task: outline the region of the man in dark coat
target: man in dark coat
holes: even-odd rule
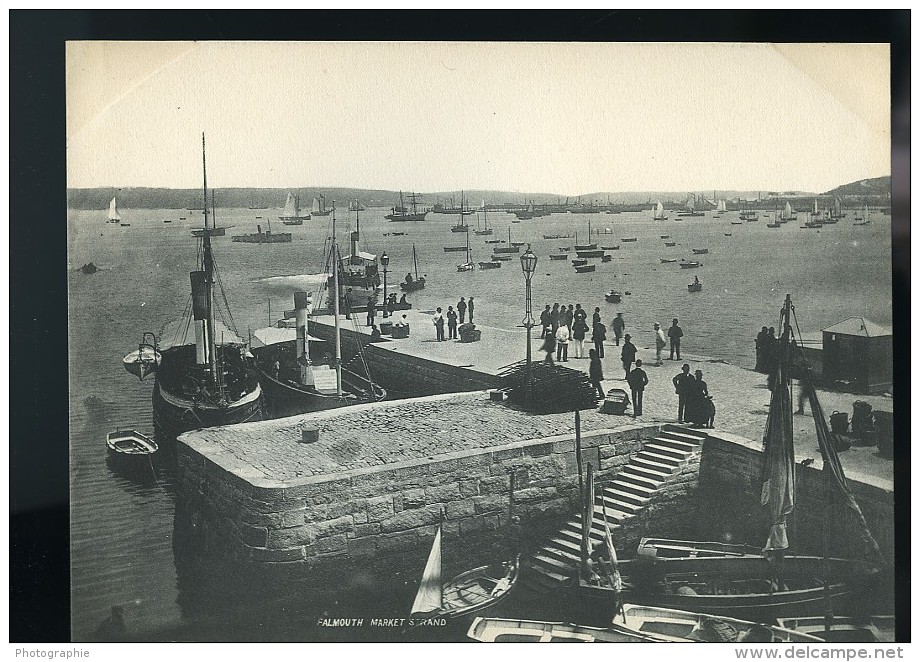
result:
[[[545,309],[541,312],[540,317],[540,321],[542,329],[540,338],[545,338],[551,326],[550,315],[550,305],[546,303]]]
[[[682,367],[682,372],[675,376],[672,381],[675,388],[675,392],[678,396],[678,422],[683,424],[686,420],[686,412],[687,402],[695,380],[694,376],[690,374],[690,365],[685,363]]]
[[[376,309],[375,301],[373,296],[369,296],[367,300],[367,315],[366,326],[373,326],[374,324]]]
[[[672,325],[669,329],[667,334],[670,340],[670,360],[674,360],[676,351],[677,360],[681,360],[680,351],[680,344],[683,332],[680,326],[678,326],[678,319],[674,318],[672,321]]]
[[[592,327],[601,322],[601,318],[600,309],[599,307],[596,307],[593,314],[592,321]]]
[[[449,306],[446,316],[449,333],[449,339],[457,339],[457,314],[454,310],[452,306]]]
[[[635,361],[637,349],[633,343],[631,343],[631,335],[627,333],[624,337],[624,343],[621,352],[621,358],[625,373],[625,378],[628,379],[632,363]]]
[[[551,331],[554,338],[556,333],[558,329],[560,322],[560,311],[558,303],[554,303],[550,315]]]
[[[604,391],[601,383],[604,379],[602,371],[602,364],[596,350],[592,349],[589,353],[590,358],[589,375],[590,381],[597,391],[599,399],[604,399],[605,397]]]
[[[467,304],[464,298],[465,297],[461,297],[457,305],[457,311],[459,315],[459,323],[462,324],[464,323],[467,309]]]
[[[633,410],[634,418],[642,415],[643,390],[648,383],[647,373],[641,368],[642,364],[642,360],[636,360],[636,367],[628,373],[627,380],[630,386],[632,394]],[[626,343],[629,344],[628,338]]]
[[[470,296],[468,304],[469,322],[472,323],[474,315],[474,297]]]
[[[592,339],[594,343],[596,351],[600,359],[604,359],[604,347],[603,343],[606,338],[606,328],[601,321],[594,325]]]
[[[622,316],[622,312],[618,312],[612,323],[612,327],[615,337],[615,344],[619,347],[621,336],[622,338],[625,328],[625,321]]]
[[[765,344],[768,331],[767,327],[763,326],[755,341],[756,356],[755,371],[763,373],[765,370],[764,366],[765,360]]]

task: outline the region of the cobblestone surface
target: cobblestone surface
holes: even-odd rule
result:
[[[278,420],[197,431],[186,436],[187,443],[203,454],[233,460],[225,465],[236,473],[282,481],[410,460],[430,458],[447,453],[499,446],[513,442],[574,433],[574,414],[529,415],[501,404],[490,402],[485,393],[475,392],[358,406]],[[611,416],[594,411],[582,412],[583,431],[676,421],[677,401],[671,381],[686,361],[693,371],[701,369],[717,408],[715,429],[761,442],[770,398],[765,375],[717,360],[685,354],[682,361],[666,361],[655,367],[653,350],[640,347],[638,358],[643,359],[650,382],[644,397],[644,416]],[[494,374],[521,357],[511,348],[526,345],[524,329],[508,330],[478,326],[483,332],[483,341],[474,343],[435,342],[431,316],[421,311],[408,311],[412,336],[384,344],[386,349]],[[892,462],[879,457],[875,446],[841,452],[843,467],[850,477],[870,476],[889,484],[892,480]],[[851,412],[854,399],[867,400],[875,409],[892,410],[892,399],[881,396],[858,396],[820,391],[818,395],[827,416],[836,410]],[[794,416],[797,459],[814,458],[820,463],[812,417],[808,414]],[[603,362],[606,388],[628,389],[619,360],[619,348],[608,342]],[[317,427],[321,438],[314,444],[300,444],[303,427]],[[571,352],[567,366],[588,372],[588,360],[572,358]],[[535,361],[544,356],[538,350],[541,340],[533,338]]]

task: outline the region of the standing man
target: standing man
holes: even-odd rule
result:
[[[637,349],[633,343],[631,343],[631,335],[627,333],[624,337],[624,343],[621,352],[621,358],[625,373],[625,379],[628,379],[632,363],[635,361]]]
[[[636,367],[628,373],[627,380],[631,388],[633,405],[634,417],[642,416],[643,391],[648,382],[648,378],[642,367],[642,360],[636,360]]]
[[[662,365],[661,353],[667,343],[665,334],[661,328],[659,323],[655,322],[654,325],[655,338],[656,354],[656,365]]]
[[[561,321],[560,323],[568,327],[570,335],[572,330],[572,325],[574,317],[574,308],[572,304],[569,304],[567,309],[561,312]]]
[[[576,320],[586,321],[587,314],[582,307],[580,303],[575,305],[575,309],[573,315],[573,321]]]
[[[446,316],[449,333],[449,339],[457,339],[457,314],[454,310],[452,306],[449,306]]]
[[[375,302],[373,296],[369,296],[367,300],[367,313],[366,326],[370,327],[374,325],[376,310]]]
[[[670,339],[670,360],[674,360],[676,351],[677,360],[681,360],[680,351],[680,340],[683,335],[683,332],[680,326],[678,326],[678,319],[674,318],[672,321],[672,325],[669,329],[667,334]]]
[[[439,306],[433,319],[433,322],[436,329],[436,340],[439,342],[445,340],[444,335],[444,317],[442,313],[442,310]]]
[[[597,354],[600,359],[604,359],[604,346],[603,344],[606,339],[606,328],[600,320],[594,326],[592,336],[592,340],[594,343]]]
[[[568,327],[560,324],[556,332],[557,355],[556,356],[557,361],[563,362],[567,362],[567,357],[568,343],[570,336]]]
[[[551,332],[554,337],[558,329],[560,320],[560,312],[558,303],[554,303],[553,307],[550,313]]]
[[[761,373],[766,372],[764,365],[765,363],[765,347],[766,337],[768,333],[768,328],[763,326],[755,341],[756,358],[755,371]]]
[[[690,374],[690,365],[685,363],[682,367],[682,371],[671,380],[675,388],[675,392],[678,396],[678,423],[682,423],[686,422],[686,408],[689,395],[693,388],[694,376]]]
[[[625,321],[622,316],[622,312],[618,312],[612,323],[613,331],[615,335],[615,344],[619,347],[621,336],[622,338],[625,328]]]
[[[604,399],[605,396],[601,382],[603,381],[602,364],[600,358],[597,354],[596,350],[592,349],[590,353],[589,379],[597,391],[599,399]]]
[[[462,324],[464,323],[467,309],[467,304],[463,296],[457,304],[457,311],[459,315],[459,323]]]
[[[551,323],[550,320],[550,305],[546,303],[545,309],[541,313],[540,317],[540,321],[542,329],[541,335],[541,339],[546,337],[547,333],[550,332]]]
[[[351,320],[352,296],[352,288],[348,287],[344,295],[344,304],[346,319]]]
[[[574,346],[574,358],[584,358],[583,353],[583,344],[588,327],[585,321],[584,316],[580,317],[576,314],[573,320],[571,330],[571,336]]]
[[[468,304],[469,322],[473,324],[474,308],[474,297],[470,296]]]
[[[601,322],[601,318],[600,309],[599,307],[596,307],[593,314],[592,321],[592,326],[594,326]]]

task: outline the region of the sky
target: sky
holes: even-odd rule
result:
[[[193,188],[201,186],[200,135],[207,133],[208,180],[211,187],[347,187],[426,191],[480,189],[577,195],[605,191],[798,190],[820,192],[851,181],[890,174],[890,73],[888,44],[765,44],[410,42],[87,42],[67,44],[67,157],[69,187],[130,186]]]

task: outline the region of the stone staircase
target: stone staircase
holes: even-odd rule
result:
[[[705,432],[669,424],[662,427],[655,438],[644,442],[642,450],[633,455],[628,464],[620,471],[612,482],[606,483],[596,496],[590,537],[602,541],[604,533],[602,504],[606,506],[607,519],[614,534],[626,522],[644,509],[660,486],[686,462],[707,436]],[[539,592],[547,592],[558,588],[572,577],[579,563],[582,525],[580,512],[567,522],[560,531],[531,556],[527,563],[528,570],[523,581]]]

